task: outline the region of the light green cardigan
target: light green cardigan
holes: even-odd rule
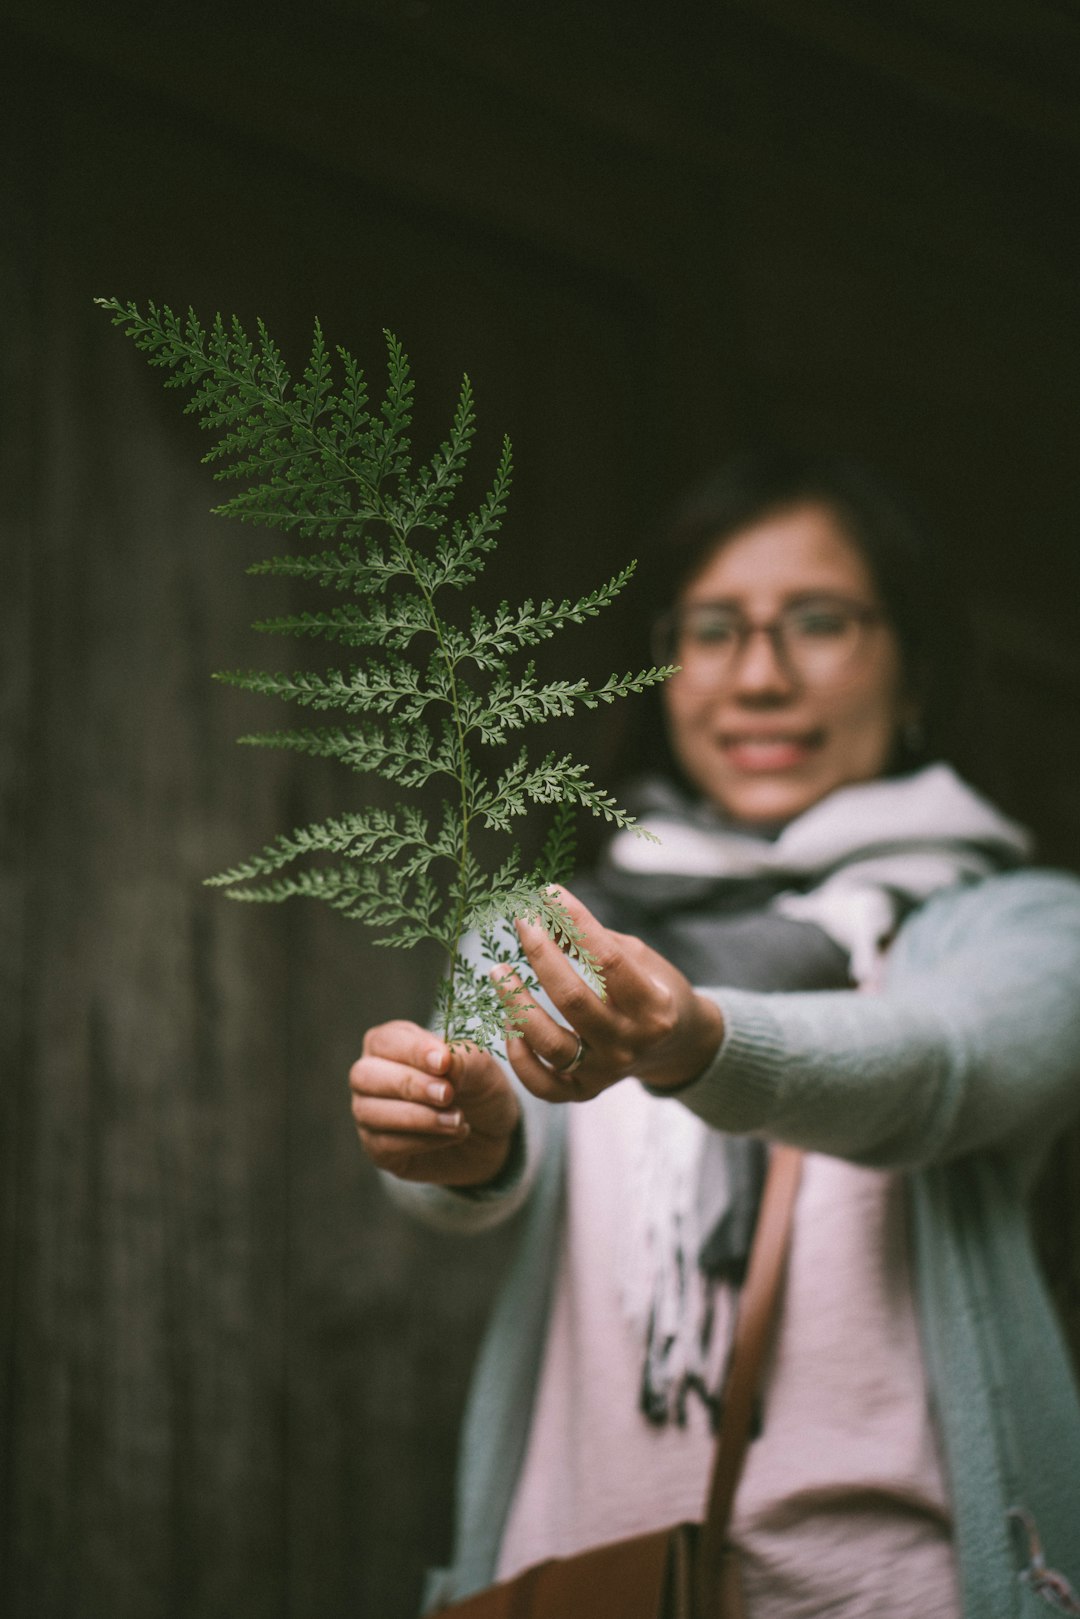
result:
[[[1006,1517],[1009,1506],[1024,1506],[1038,1523],[1048,1563],[1080,1586],[1080,1404],[1060,1332],[1030,1244],[1025,1202],[1045,1149],[1080,1106],[1080,882],[1052,873],[1017,873],[943,893],[926,904],[900,931],[881,992],[760,993],[707,989],[724,1013],[726,1038],[706,1074],[672,1100],[718,1129],[776,1139],[871,1166],[907,1170],[916,1293],[929,1382],[946,1458],[966,1619],[1003,1619],[1051,1612],[1019,1577],[1027,1560],[1024,1539]],[[453,1564],[428,1580],[429,1608],[490,1584],[528,1433],[552,1285],[562,1194],[564,1112],[525,1096],[525,1148],[521,1169],[505,1187],[472,1195],[394,1183],[396,1199],[439,1226],[464,1230],[488,1227],[526,1205],[519,1249],[496,1308],[474,1375],[459,1461],[457,1539]]]

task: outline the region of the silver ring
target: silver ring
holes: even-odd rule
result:
[[[576,1049],[569,1063],[555,1071],[563,1076],[569,1076],[575,1073],[580,1066],[588,1049],[584,1040],[581,1036],[577,1034],[577,1044]]]

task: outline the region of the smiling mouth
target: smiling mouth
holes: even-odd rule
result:
[[[719,740],[721,749],[725,757],[737,770],[749,773],[778,772],[797,768],[806,762],[824,742],[824,733],[820,730],[802,733],[722,735]]]

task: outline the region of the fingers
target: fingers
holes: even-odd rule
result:
[[[557,1022],[538,1002],[512,969],[502,968],[491,974],[496,988],[513,1020],[513,1028],[508,1024],[507,1058],[513,1063],[512,1045],[525,1044],[552,1069],[557,1071],[569,1068],[578,1052],[578,1038],[574,1031]]]
[[[632,1073],[652,1083],[681,1084],[705,1067],[718,1041],[715,1010],[708,1002],[709,1021],[686,977],[642,941],[603,927],[582,903],[564,889],[557,893],[606,979],[606,995],[602,1000],[541,926],[518,921],[516,925],[528,961],[559,1016],[571,1026],[568,1031],[519,990],[521,1009],[529,1011],[507,1053],[516,1074],[529,1089],[548,1100],[585,1099]],[[579,1034],[587,1046],[581,1063],[574,1062]]]
[[[422,1105],[425,1110],[445,1108],[454,1101],[454,1088],[449,1079],[440,1079],[411,1067],[379,1057],[363,1057],[353,1064],[349,1076],[349,1083],[355,1100],[375,1099],[390,1100],[400,1104]]]
[[[525,1087],[541,1099],[557,1103],[585,1100],[597,1094],[614,1076],[598,1070],[595,1064],[584,1074],[578,1074],[583,1060],[588,1061],[590,1054],[588,1046],[574,1031],[557,1022],[540,1006],[511,969],[501,968],[491,975],[508,1008],[513,1007],[517,1028],[507,1031],[506,1046],[507,1060]]]
[[[381,1097],[443,1108],[454,1100],[454,1087],[449,1077],[440,1077],[430,1071],[412,1066],[405,1061],[394,1060],[381,1056],[367,1055],[357,1060],[350,1069],[349,1084],[355,1096]]]
[[[441,1107],[453,1101],[467,1102],[487,1093],[498,1080],[491,1072],[491,1058],[474,1047],[460,1046],[453,1048],[421,1026],[401,1020],[380,1025],[366,1032],[363,1043],[364,1055],[350,1070],[350,1085],[356,1091],[392,1096]]]
[[[366,1150],[383,1167],[390,1167],[399,1146],[411,1153],[436,1151],[467,1136],[470,1129],[460,1108],[453,1106],[454,1090],[449,1080],[383,1055],[366,1055],[353,1064],[349,1076],[352,1115]],[[370,1032],[364,1043],[366,1050],[403,1051],[422,1060],[431,1056],[432,1042],[428,1034],[425,1042],[416,1038],[424,1031],[408,1025],[396,1026],[386,1025]],[[441,1065],[444,1053],[435,1044],[433,1061]]]
[[[370,1029],[363,1040],[364,1054],[350,1069],[351,1110],[364,1149],[379,1167],[411,1179],[454,1180],[483,1179],[485,1166],[494,1172],[520,1116],[520,1107],[506,1072],[491,1056],[472,1047],[451,1047],[417,1025],[399,1020]],[[453,1147],[454,1168],[435,1160],[430,1171],[424,1167],[436,1153],[445,1155]]]
[[[406,1020],[395,1020],[370,1028],[364,1036],[363,1047],[364,1056],[375,1056],[411,1066],[426,1073],[437,1075],[446,1075],[450,1065],[450,1048],[430,1031]]]
[[[588,1085],[586,1076],[579,1080],[577,1073],[569,1074],[552,1066],[537,1056],[525,1039],[519,1036],[508,1036],[506,1044],[507,1058],[517,1076],[529,1091],[543,1100],[558,1103],[585,1100],[596,1094],[600,1087]]]
[[[583,936],[585,944],[595,960],[605,984],[606,995],[603,1000],[582,977],[569,958],[541,925],[518,920],[515,924],[528,961],[559,1012],[589,1039],[590,1029],[599,1037],[611,1013],[624,1006],[640,1005],[643,998],[655,992],[655,981],[635,959],[639,942],[601,925],[585,905],[567,890],[560,888],[555,892]]]
[[[413,1138],[419,1135],[431,1136],[431,1147],[445,1145],[446,1141],[463,1139],[469,1129],[460,1110],[452,1109],[436,1112],[409,1104],[353,1096],[352,1113],[358,1129],[371,1135],[407,1135]]]
[[[368,1030],[363,1043],[364,1055],[350,1068],[351,1110],[365,1146],[379,1162],[386,1158],[386,1144],[375,1139],[389,1135],[410,1137],[410,1150],[436,1150],[445,1146],[448,1140],[460,1140],[469,1133],[460,1108],[454,1107],[454,1086],[446,1075],[451,1063],[450,1048],[419,1026],[400,1019]]]

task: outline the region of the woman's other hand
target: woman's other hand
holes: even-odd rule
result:
[[[493,1178],[505,1164],[521,1107],[505,1068],[492,1056],[473,1047],[449,1047],[429,1030],[399,1019],[368,1029],[363,1042],[363,1054],[349,1071],[353,1115],[363,1149],[378,1167],[405,1180],[452,1186],[477,1186]]]
[[[716,1053],[724,1033],[723,1019],[715,1004],[695,992],[687,977],[639,939],[603,927],[581,902],[563,888],[558,895],[582,933],[605,978],[606,996],[602,1001],[540,925],[516,923],[532,971],[569,1027],[562,1027],[527,994],[512,971],[503,971],[496,982],[515,992],[514,1007],[527,1012],[518,1035],[507,1040],[507,1054],[514,1071],[530,1091],[548,1101],[587,1100],[630,1074],[659,1089],[685,1085],[703,1072]],[[567,1073],[576,1056],[578,1036],[584,1043],[580,1061]]]

